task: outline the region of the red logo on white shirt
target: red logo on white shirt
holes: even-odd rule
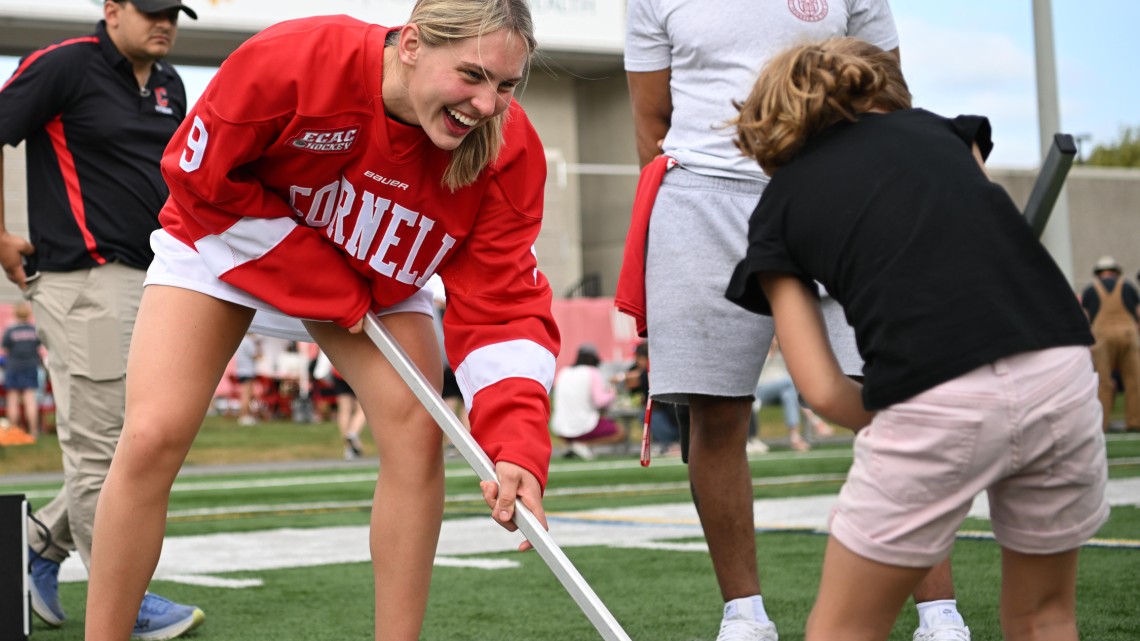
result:
[[[828,12],[828,6],[826,0],[788,0],[788,5],[791,12],[798,18],[804,21],[811,22],[817,22],[825,18]]]

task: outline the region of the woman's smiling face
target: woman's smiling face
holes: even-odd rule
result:
[[[424,45],[415,25],[408,25],[401,32],[397,46],[400,61],[404,63],[403,92],[390,102],[386,90],[385,105],[394,116],[410,124],[419,125],[438,148],[454,150],[467,134],[482,123],[507,109],[518,84],[522,81],[529,55],[525,40],[513,32],[502,30],[436,47]]]

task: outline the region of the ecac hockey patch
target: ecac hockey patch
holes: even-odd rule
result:
[[[346,128],[331,130],[304,130],[295,137],[289,140],[287,144],[292,147],[316,153],[343,153],[349,151],[355,143],[359,129],[358,125]]]

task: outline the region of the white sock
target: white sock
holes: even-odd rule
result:
[[[726,603],[724,609],[724,619],[738,619],[753,620],[759,623],[768,623],[770,620],[764,608],[762,596],[756,594],[755,596],[740,598],[732,600]]]
[[[948,599],[916,603],[919,621],[919,630],[929,629],[941,625],[952,625],[965,626],[964,619],[958,611],[955,599]]]

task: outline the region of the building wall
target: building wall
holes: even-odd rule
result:
[[[1068,195],[1073,278],[1075,287],[1082,290],[1092,279],[1091,269],[1098,257],[1107,254],[1111,255],[1122,265],[1129,280],[1135,281],[1140,263],[1140,169],[1105,168],[1077,166],[1070,171],[1066,183],[1066,190]],[[1004,186],[1019,207],[1025,207],[1037,173],[1030,170],[998,170],[991,170],[992,179]]]
[[[3,182],[2,189],[4,220],[6,231],[28,239],[27,214],[26,179],[24,144],[17,147],[0,146],[0,151],[3,155],[2,172]],[[19,302],[22,298],[18,288],[3,277],[0,277],[0,304]]]
[[[535,247],[540,268],[547,277],[556,296],[565,291],[580,277],[582,269],[582,239],[581,222],[577,214],[580,206],[578,177],[564,171],[567,164],[576,163],[578,155],[578,118],[573,84],[536,69],[531,73],[524,91],[519,100],[539,134],[547,153],[547,178],[543,226]]]
[[[578,80],[576,96],[581,124],[579,142],[580,157],[581,203],[583,274],[600,274],[603,294],[613,295],[620,268],[624,244],[630,217],[630,209],[637,180],[637,161],[631,111],[624,74],[620,69],[604,78]]]

